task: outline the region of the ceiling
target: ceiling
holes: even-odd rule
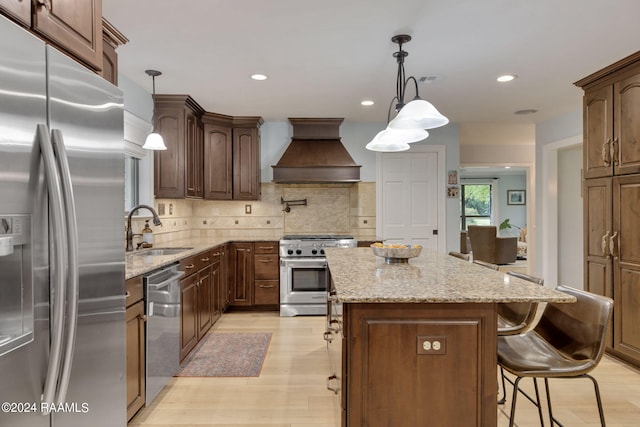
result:
[[[537,123],[581,107],[581,90],[572,83],[640,49],[640,0],[327,0],[321,1],[299,0],[103,0],[103,15],[130,40],[118,49],[120,73],[151,92],[152,80],[143,70],[152,68],[164,73],[156,79],[156,93],[189,94],[207,111],[233,115],[258,115],[267,120],[285,121],[287,117],[343,117],[350,121],[385,122],[390,101],[395,94],[396,63],[392,55],[398,48],[390,39],[395,34],[409,34],[414,38],[403,47],[409,54],[405,62],[407,76],[438,76],[435,82],[419,84],[420,95],[431,102],[453,122],[488,122]],[[496,83],[497,75],[514,72],[518,77],[510,83]],[[265,73],[269,79],[260,82],[249,79],[253,73]],[[514,115],[515,110],[536,109],[536,114]],[[375,102],[374,106],[364,107],[359,103],[367,98]],[[414,96],[412,86],[406,92]]]

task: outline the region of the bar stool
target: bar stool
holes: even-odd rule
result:
[[[497,332],[498,336],[518,335],[529,329],[532,325],[536,316],[538,305],[537,303],[519,302],[514,303],[503,303],[497,304],[496,310],[498,327]],[[507,275],[525,280],[542,286],[544,283],[544,279],[530,275],[513,271],[507,271]],[[501,380],[502,386],[502,397],[498,400],[498,404],[502,404],[506,402],[506,390],[505,386],[506,379],[503,368],[500,367]]]
[[[469,254],[465,254],[458,252],[455,251],[451,251],[447,254],[449,255],[463,260],[468,261],[470,260],[470,256]]]
[[[547,303],[540,319],[534,329],[520,335],[498,336],[498,364],[515,376],[513,398],[510,415],[510,427],[514,424],[516,403],[519,381],[525,377],[532,377],[537,390],[536,378],[544,378],[550,422],[560,425],[553,415],[548,382],[549,378],[589,378],[593,383],[601,425],[606,426],[599,389],[597,381],[589,374],[599,363],[604,353],[607,328],[610,321],[614,302],[606,297],[564,286],[559,286],[555,289],[573,296],[578,300],[574,303]],[[538,397],[537,404],[543,426],[540,401]]]

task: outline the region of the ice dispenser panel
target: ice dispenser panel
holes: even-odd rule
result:
[[[0,215],[0,356],[32,341],[34,324],[33,299],[33,283],[31,271],[31,219],[29,215]]]

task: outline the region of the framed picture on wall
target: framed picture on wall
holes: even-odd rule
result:
[[[507,190],[507,204],[510,205],[525,205],[526,203],[526,190]]]

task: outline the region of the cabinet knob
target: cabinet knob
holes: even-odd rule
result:
[[[200,260],[203,262],[207,262],[211,260],[207,257],[205,257]]]
[[[196,266],[193,264],[189,264],[184,267],[186,269],[192,269]]]
[[[131,295],[130,291],[126,291],[125,293],[125,297],[127,298],[131,296]]]
[[[140,318],[143,320],[141,321],[147,322],[148,318],[147,319],[147,315],[143,315],[145,314],[141,315]]]

